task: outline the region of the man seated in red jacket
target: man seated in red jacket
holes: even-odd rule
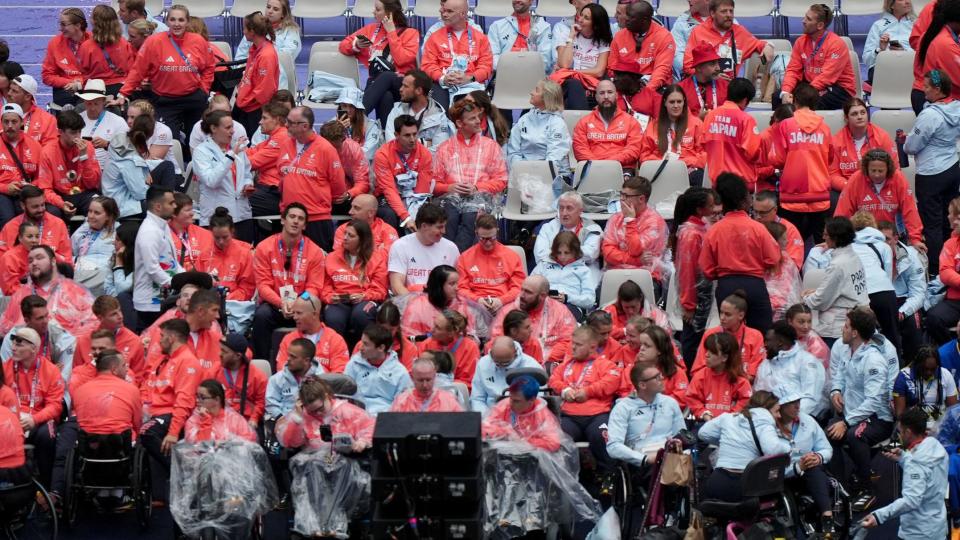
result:
[[[16,244],[20,225],[24,222],[29,222],[37,225],[41,233],[40,238],[40,244],[50,246],[54,251],[58,262],[66,262],[73,263],[71,239],[64,221],[47,211],[44,192],[35,185],[30,184],[23,186],[19,193],[19,200],[22,213],[13,219],[4,223],[0,233],[0,253],[4,253]]]
[[[220,367],[215,378],[224,388],[226,405],[245,418],[255,431],[265,411],[265,397],[268,380],[267,375],[251,364],[247,357],[248,343],[242,334],[230,333],[220,339]]]
[[[803,34],[795,41],[779,95],[775,92],[772,105],[775,110],[781,103],[793,103],[793,94],[799,82],[807,82],[819,92],[819,99],[816,105],[816,110],[837,110],[842,108],[850,98],[856,94],[855,80],[849,49],[840,37],[827,29],[832,21],[833,14],[832,7],[824,4],[812,4],[802,20]]]
[[[460,279],[458,283],[458,293],[480,304],[488,310],[491,315],[496,315],[500,308],[516,299],[519,294],[522,283],[526,276],[525,263],[518,254],[498,241],[498,226],[496,218],[489,214],[484,214],[476,219],[476,230],[477,244],[463,252],[458,259],[456,266]]]
[[[390,410],[392,412],[411,412],[415,413],[428,412],[462,412],[463,408],[458,399],[454,394],[444,389],[435,387],[437,375],[437,367],[433,360],[428,358],[419,358],[413,362],[411,375],[414,387],[406,390],[396,397]]]
[[[294,340],[302,338],[309,339],[315,346],[314,361],[323,368],[324,372],[342,373],[349,360],[349,353],[345,340],[331,327],[324,325],[321,317],[322,305],[318,296],[314,296],[308,293],[303,293],[294,303],[292,307],[292,316],[296,326],[296,330],[287,334],[280,343],[275,361],[277,371],[282,370],[287,361],[287,350]]]
[[[539,449],[555,452],[561,448],[562,431],[555,414],[550,411],[546,402],[538,396],[541,387],[533,377],[523,375],[516,378],[508,388],[509,398],[500,401],[489,410],[484,419],[482,427],[483,439],[488,440],[522,440]]]
[[[72,111],[61,111],[57,118],[59,133],[57,141],[49,143],[43,147],[36,186],[44,190],[49,212],[68,220],[75,215],[85,216],[91,200],[99,193],[101,169],[96,157],[93,144],[83,139],[80,134],[85,125],[79,113]]]
[[[384,249],[388,252],[394,241],[398,239],[397,230],[378,216],[378,200],[372,195],[363,192],[352,199],[348,213],[351,218],[366,222],[370,227],[373,237],[374,250]],[[345,221],[336,229],[333,246],[335,251],[339,249],[342,244],[345,231],[350,221]]]
[[[690,50],[691,60],[693,68],[691,75],[678,82],[687,97],[687,104],[690,114],[697,115],[702,121],[705,117],[708,111],[715,109],[727,100],[728,79],[723,77],[720,67],[721,58],[710,43],[699,43]]]
[[[471,27],[468,18],[468,0],[447,0],[440,4],[440,15],[445,27],[434,33],[424,42],[421,67],[435,82],[430,94],[445,110],[450,104],[454,95],[463,95],[472,90],[482,88],[493,74],[493,59],[492,50],[487,36]]]
[[[415,217],[410,215],[405,198],[417,193],[429,193],[432,176],[432,156],[428,147],[421,143],[419,139],[420,120],[411,115],[403,114],[396,117],[392,125],[386,129],[394,129],[395,138],[383,144],[374,156],[375,195],[385,202],[378,211],[378,215],[395,228],[404,228],[409,232],[416,232]]]
[[[578,161],[589,160],[618,160],[623,166],[625,171],[636,168],[642,149],[642,131],[638,122],[632,115],[618,109],[618,94],[613,82],[606,80],[597,85],[596,93],[597,107],[594,111],[580,119],[574,130],[573,139],[573,148],[575,157]]]
[[[625,23],[613,37],[608,60],[608,70],[615,82],[617,90],[623,99],[617,101],[631,116],[636,112],[651,119],[659,113],[660,97],[659,90],[672,82],[672,66],[676,48],[673,36],[665,27],[653,21],[654,9],[648,1],[635,1],[625,8]]]
[[[5,223],[13,219],[16,214],[18,206],[17,196],[23,186],[34,180],[37,176],[42,149],[41,145],[24,132],[24,113],[21,107],[15,103],[9,102],[2,109],[2,140],[4,144],[0,145],[0,223]]]
[[[77,423],[81,431],[88,435],[113,435],[127,433],[130,437],[127,441],[132,440],[133,434],[141,428],[143,413],[140,392],[136,386],[126,381],[126,363],[117,350],[109,349],[99,354],[96,360],[96,376],[75,392],[73,397],[75,405]],[[99,449],[103,456],[119,455],[123,449],[116,446],[107,449],[102,445],[116,445],[119,439],[104,438]]]

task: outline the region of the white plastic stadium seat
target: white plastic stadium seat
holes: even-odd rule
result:
[[[912,110],[909,109],[905,110],[883,110],[875,111],[871,116],[870,121],[878,127],[886,131],[892,140],[895,140],[897,129],[902,129],[905,133],[909,133],[915,123],[916,117]]]
[[[832,133],[835,133],[842,129],[844,125],[843,110],[819,110],[815,112],[822,117]]]
[[[687,1],[683,0],[660,0],[656,10],[657,14],[663,17],[674,18],[678,17],[690,8]]]
[[[316,19],[341,17],[347,9],[345,0],[324,0],[320,1],[314,0],[300,0],[295,3],[292,8],[292,16],[299,18],[305,18]]]
[[[314,43],[311,47],[310,52],[311,57],[315,52],[339,52],[339,41],[333,41],[321,40]]]
[[[510,167],[510,178],[507,189],[507,200],[502,212],[502,217],[514,221],[542,221],[551,219],[556,216],[554,212],[546,213],[522,213],[521,208],[521,195],[519,187],[515,183],[514,179],[523,174],[530,174],[540,177],[546,185],[553,184],[548,162],[544,161],[518,161]]]
[[[599,308],[602,308],[613,303],[616,299],[617,292],[619,288],[624,282],[632,280],[639,285],[644,295],[646,301],[652,305],[655,301],[653,281],[650,272],[644,269],[613,269],[604,271],[601,280]]]
[[[521,261],[521,265],[524,270],[525,274],[527,273],[527,263],[526,252],[522,246],[512,245],[506,245],[507,249],[508,248],[519,256]]]
[[[318,51],[311,53],[308,68],[308,77],[310,77],[314,71],[321,70],[348,78],[353,79],[359,89],[359,67],[356,58],[345,56],[337,52]],[[332,103],[318,103],[309,100],[310,85],[304,89],[304,94],[305,98],[303,104],[315,109],[335,109],[336,105]]]
[[[440,0],[415,0],[415,4],[413,8],[413,14],[420,17],[427,18],[439,18]]]
[[[262,372],[269,378],[272,374],[272,370],[270,364],[267,360],[261,359],[252,359],[251,362],[251,366],[258,369]]]
[[[174,158],[180,171],[184,171],[185,169],[184,159],[182,147],[180,141],[175,138],[172,142],[172,149]]]
[[[882,12],[882,4],[873,0],[842,0],[840,7],[842,15],[855,16],[874,15],[879,16]],[[919,14],[919,10],[914,4],[914,7]]]
[[[766,17],[772,13],[774,6],[772,0],[741,0],[736,3],[735,14],[738,18],[759,17]]]
[[[876,62],[869,105],[880,108],[899,109],[911,107],[911,94],[913,79],[913,67],[915,55],[914,51],[892,51],[888,50],[879,52]]]
[[[572,138],[577,124],[583,117],[591,113],[589,110],[563,110],[562,115],[567,127],[569,136]],[[571,167],[576,166],[577,161],[574,154],[572,146],[569,155],[569,160]]]
[[[522,52],[507,52],[500,57],[497,69],[497,82],[492,102],[499,108],[507,110],[529,108],[530,94],[536,86],[544,77],[545,68],[542,55],[538,52],[524,51]]]
[[[669,160],[657,179],[653,183],[648,205],[655,207],[657,203],[669,198],[678,192],[682,192],[690,187],[688,173],[686,164],[680,160]],[[639,176],[652,180],[662,160],[650,160],[642,163],[639,169]],[[673,218],[673,207],[671,206],[668,211],[658,210],[661,216],[666,220]]]
[[[221,41],[213,41],[209,43],[218,48],[224,55],[227,61],[232,61],[233,56],[231,48],[229,43]]]
[[[365,19],[372,19],[373,17],[372,13],[375,5],[375,0],[356,0],[350,10],[353,16]],[[406,6],[406,2],[401,2],[402,6]]]
[[[280,66],[287,75],[288,89],[292,95],[296,96],[299,87],[298,84],[296,70],[294,61],[288,52],[278,52],[278,57]]]
[[[758,128],[761,132],[769,126],[770,120],[772,116],[773,112],[772,110],[748,110],[747,112],[753,117],[756,122]]]
[[[545,17],[564,17],[571,16],[573,11],[574,11],[568,0],[538,0],[536,8],[536,14]]]
[[[475,16],[484,17],[502,18],[510,15],[513,11],[511,0],[477,0],[474,10]]]
[[[592,194],[610,191],[619,192],[623,184],[623,170],[620,162],[612,160],[590,160],[578,162],[574,175],[575,181],[578,182],[577,192],[581,194]],[[585,213],[584,217],[595,221],[608,220],[611,214],[603,213]]]
[[[249,14],[257,11],[264,12],[265,8],[266,2],[262,0],[233,0],[229,13],[233,17],[242,18]]]
[[[224,0],[179,0],[172,3],[183,5],[188,8],[191,16],[202,18],[210,18],[222,16],[225,12],[225,4]]]

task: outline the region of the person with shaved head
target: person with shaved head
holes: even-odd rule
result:
[[[437,376],[437,368],[433,360],[426,358],[419,358],[412,363],[411,376],[414,386],[400,394],[394,401],[390,409],[391,412],[462,412],[463,409],[457,397],[449,391],[435,387]]]
[[[560,302],[548,297],[550,285],[544,276],[530,276],[523,282],[519,295],[516,300],[507,304],[508,308],[500,310],[491,327],[491,338],[502,335],[503,319],[509,311],[516,308],[529,314],[534,333],[533,337],[540,342],[543,352],[544,361],[561,361],[569,348],[570,337],[577,324],[575,319],[568,309]]]
[[[466,94],[473,90],[482,89],[493,74],[493,59],[492,50],[488,39],[484,34],[469,25],[467,0],[447,0],[440,7],[440,17],[445,27],[426,38],[420,68],[435,81],[430,95],[445,109],[451,104],[453,96]]]
[[[365,193],[352,198],[348,214],[352,219],[362,221],[368,224],[373,235],[373,244],[375,250],[383,249],[388,252],[394,241],[398,239],[397,231],[389,224],[377,216],[379,207],[377,198],[372,195]],[[345,222],[338,227],[335,233],[333,246],[335,251],[340,249],[348,222]]]
[[[613,82],[605,80],[597,83],[596,94],[597,108],[579,120],[574,130],[573,137],[573,151],[577,160],[615,160],[620,162],[625,170],[636,168],[642,149],[642,130],[640,124],[632,115],[618,109],[618,92]]]
[[[509,371],[521,368],[537,368],[541,365],[534,359],[524,353],[520,345],[509,337],[501,336],[493,339],[490,352],[478,360],[472,383],[470,401],[472,411],[484,413],[495,404],[508,386],[506,376]]]

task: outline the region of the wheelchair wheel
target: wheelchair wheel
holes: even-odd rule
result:
[[[58,521],[52,499],[49,494],[40,483],[34,480],[36,495],[23,514],[23,518],[18,527],[12,528],[12,540],[56,540],[58,536]]]
[[[624,466],[619,466],[616,470],[614,480],[614,492],[612,495],[612,506],[620,518],[622,533],[628,533],[630,525],[630,516],[631,494],[629,472]]]
[[[145,449],[142,445],[138,444],[135,449],[133,458],[134,464],[132,474],[131,486],[132,490],[132,497],[134,501],[136,513],[139,525],[144,529],[149,527],[152,511],[152,493],[151,478],[149,466],[149,457]]]
[[[65,463],[63,503],[63,517],[64,523],[67,528],[71,528],[75,526],[82,493],[76,486],[77,480],[77,452],[75,448],[71,448],[68,452]]]

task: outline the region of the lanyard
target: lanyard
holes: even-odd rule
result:
[[[50,351],[49,335],[46,331],[41,337],[42,342],[40,352],[42,356],[49,358],[53,360],[49,353]]]
[[[517,35],[525,41],[529,40],[529,35],[521,32],[519,25],[519,20],[514,16],[507,19],[512,28],[516,31]],[[532,34],[533,24],[534,26],[534,21],[532,16],[530,16],[530,29],[529,33]],[[529,50],[529,43],[527,43],[527,47]]]
[[[412,155],[413,151],[405,157],[398,151],[396,154],[398,159],[404,168],[406,173],[410,173],[414,171],[409,165],[408,161]]]
[[[180,257],[180,262],[182,265],[189,259],[192,264],[193,258],[193,254],[192,250],[190,246],[190,237],[187,231],[185,231],[178,236],[181,242]]]
[[[305,335],[303,336],[311,341],[316,345],[319,343],[322,338],[324,331],[325,328],[322,328],[315,334],[316,338],[314,340],[312,336]]]
[[[472,28],[468,25],[466,30],[467,34],[468,42],[468,50],[467,57],[468,63],[473,55],[473,51],[474,45],[472,34]],[[450,53],[452,59],[455,55],[453,43],[453,31],[448,28],[447,30],[448,38],[448,45]]]
[[[699,85],[695,76],[694,75],[691,79],[695,88],[695,93],[697,97],[700,104],[701,110],[707,110],[718,107],[717,85],[715,80],[711,81],[712,87],[712,91],[713,107],[708,108],[700,89]]]
[[[298,165],[301,158],[304,155],[311,145],[313,141],[304,144],[302,148],[297,152],[294,160],[292,164],[294,168]]]
[[[461,337],[457,339],[454,343],[451,348],[447,350],[452,354],[450,355],[455,355],[456,352],[459,348],[463,341],[464,337],[461,336]]]
[[[810,58],[804,63],[808,65],[812,64],[816,56],[823,44],[826,38],[830,31],[825,30],[819,41],[815,45],[813,49]]]
[[[37,358],[35,362],[34,369],[35,370],[29,397],[28,412],[32,413],[36,404],[38,387],[39,387],[40,363],[41,359]],[[16,361],[13,366],[14,376],[13,374],[12,388],[17,396],[18,407],[22,405],[22,400],[19,388],[19,377],[20,363]]]
[[[198,70],[192,65],[188,57],[184,54],[179,46],[174,39],[172,35],[168,31],[168,38],[170,42],[175,49],[178,54],[184,62],[187,68],[193,73],[198,74]]]
[[[649,436],[653,429],[656,421],[658,412],[660,407],[654,403],[650,406],[653,410],[653,414],[651,419],[647,426],[638,439],[643,440]],[[642,413],[643,407],[636,412]]]
[[[295,286],[302,262],[304,247],[304,240],[302,237],[299,243],[297,259],[296,265],[293,269],[293,283]],[[281,255],[286,257],[286,253],[283,247],[283,243],[282,238],[278,238],[278,248]],[[286,283],[288,275],[287,265],[284,265],[283,281]]]
[[[80,247],[78,256],[76,260],[78,260],[86,255],[92,245],[99,237],[101,231],[88,231],[84,235],[83,242]]]
[[[579,388],[583,382],[588,372],[592,367],[594,360],[588,361],[582,370],[575,384],[572,385],[573,388]],[[565,379],[569,378],[572,374],[574,361],[571,361],[567,366],[565,370],[564,377]]]
[[[426,412],[428,409],[433,400],[437,393],[437,391],[433,390],[429,398],[422,403],[420,407],[420,412]]]
[[[91,136],[93,136],[104,118],[107,110],[103,110],[99,115],[92,129],[91,130]]]
[[[223,368],[224,375],[227,386],[235,393],[237,392],[236,384],[234,380],[234,376],[232,375],[231,371],[226,368]],[[237,370],[238,376],[239,374],[239,370]]]
[[[375,48],[379,45],[384,42],[388,40],[387,33],[384,37],[379,43],[376,39],[383,27],[382,23],[379,23],[370,38],[371,44],[372,44],[371,49]]]

